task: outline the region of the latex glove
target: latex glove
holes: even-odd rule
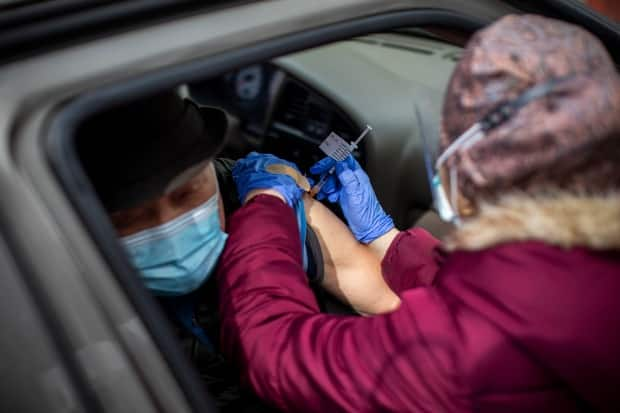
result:
[[[319,176],[329,171],[332,166],[336,166],[335,174],[328,179],[317,196],[318,200],[326,198],[331,202],[338,202],[352,232],[358,241],[368,244],[394,228],[393,220],[385,212],[381,206],[374,192],[368,176],[357,162],[351,155],[343,161],[337,162],[328,157],[323,159],[309,169],[311,173]]]
[[[303,191],[297,184],[293,178],[287,175],[268,172],[265,168],[269,165],[276,164],[283,164],[298,170],[297,166],[293,163],[284,160],[270,154],[264,154],[253,152],[244,158],[237,161],[232,170],[232,175],[236,185],[239,198],[242,204],[245,200],[248,193],[253,190],[260,189],[271,189],[276,191],[283,196],[289,206],[294,207],[297,201],[301,198]]]

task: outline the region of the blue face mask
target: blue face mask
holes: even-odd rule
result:
[[[228,235],[221,230],[218,208],[218,198],[217,193],[203,204],[165,224],[121,238],[135,267],[139,270],[147,287],[156,295],[173,296],[187,294],[198,288],[212,273],[225,244]]]

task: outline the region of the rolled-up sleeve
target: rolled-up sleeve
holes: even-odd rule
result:
[[[293,210],[275,197],[263,195],[255,198],[235,213],[229,220],[229,239],[221,260],[218,272],[222,326],[222,349],[238,363],[244,379],[258,395],[284,411],[309,412],[446,411],[466,410],[456,388],[460,359],[454,349],[460,340],[450,311],[434,289],[415,289],[404,293],[403,303],[398,310],[384,316],[370,317],[349,317],[321,314],[301,266],[301,256],[298,231]],[[384,264],[396,266],[395,261]]]

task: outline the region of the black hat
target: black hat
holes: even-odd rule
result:
[[[106,209],[110,212],[135,206],[145,201],[158,198],[164,194],[168,186],[182,173],[213,158],[224,145],[227,126],[226,114],[217,108],[200,107],[191,101],[181,98],[174,90],[112,108],[89,119],[77,130],[77,150],[86,172]]]

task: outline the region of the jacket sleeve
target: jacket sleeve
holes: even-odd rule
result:
[[[413,228],[406,231],[402,231],[394,240],[388,249],[382,263],[382,272],[385,279],[392,290],[400,295],[405,291],[412,288],[431,285],[434,280],[443,258],[440,246],[440,242],[424,229],[420,228]]]
[[[263,195],[255,198],[235,213],[229,221],[229,239],[221,260],[218,274],[222,323],[221,342],[223,350],[239,364],[244,381],[250,384],[258,395],[285,411],[297,412],[460,411],[468,409],[457,385],[462,357],[458,352],[460,339],[455,326],[456,321],[448,306],[433,289],[419,288],[405,292],[399,309],[387,315],[365,318],[321,314],[302,269],[298,232],[293,210],[275,197]]]

